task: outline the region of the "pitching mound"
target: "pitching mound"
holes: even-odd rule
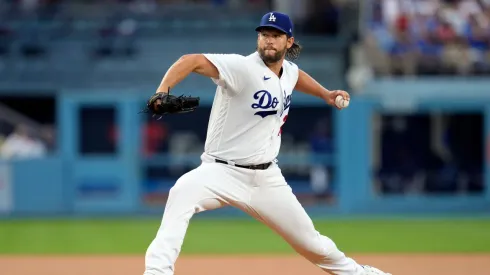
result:
[[[144,255],[138,256],[0,256],[0,273],[11,275],[85,275],[89,274],[98,275],[142,275],[144,268]],[[215,275],[227,274],[234,275],[319,275],[326,274],[299,256],[183,256],[177,261],[176,275],[184,274]],[[397,275],[459,275],[463,274],[480,275],[487,275],[490,268],[490,255],[451,255],[409,254],[407,255],[359,255],[353,256],[358,262],[375,266]]]

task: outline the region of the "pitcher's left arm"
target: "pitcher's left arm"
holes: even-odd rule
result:
[[[348,92],[341,90],[329,90],[324,87],[319,83],[312,77],[302,70],[300,68],[298,71],[298,80],[296,84],[294,89],[300,92],[311,95],[321,98],[328,104],[338,109],[343,109],[336,106],[335,102],[336,96],[340,95],[346,100],[350,100],[350,96]]]

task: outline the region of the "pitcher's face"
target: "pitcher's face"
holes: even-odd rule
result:
[[[264,28],[258,32],[257,48],[258,52],[264,63],[268,64],[277,62],[284,58],[286,53],[287,49],[291,47],[293,43],[293,38],[288,38],[287,35],[275,29]]]

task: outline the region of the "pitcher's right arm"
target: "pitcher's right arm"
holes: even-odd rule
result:
[[[193,72],[201,75],[213,78],[218,78],[219,74],[218,69],[202,54],[188,54],[181,57],[168,69],[155,93],[163,92],[167,93],[169,89],[174,89],[172,88],[186,78],[187,76]]]

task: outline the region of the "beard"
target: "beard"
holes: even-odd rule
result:
[[[268,64],[275,63],[281,60],[285,55],[287,49],[286,48],[281,51],[280,51],[276,49],[275,53],[271,55],[266,53],[267,48],[259,48],[258,46],[258,52],[260,56],[264,63]]]

